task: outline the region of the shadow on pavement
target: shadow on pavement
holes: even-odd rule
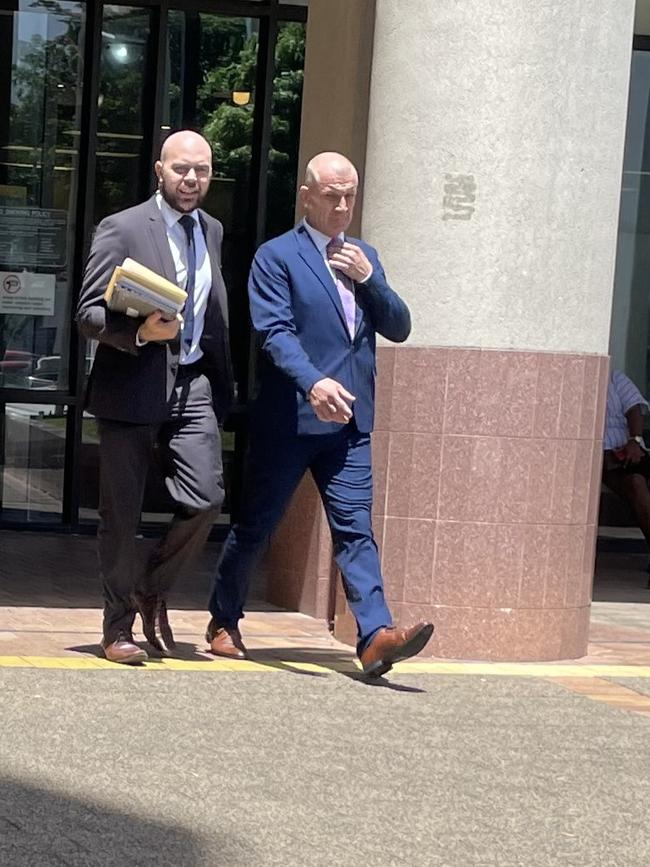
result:
[[[593,591],[593,602],[635,603],[650,604],[650,590],[648,583],[650,576],[648,569],[648,555],[644,553],[636,553],[613,551],[599,551],[597,555]]]
[[[187,829],[164,820],[141,816],[96,802],[86,801],[9,778],[0,778],[0,864],[23,867],[41,864],[82,865],[86,867],[109,867],[119,864],[155,865],[176,864],[185,867],[201,867],[212,863],[206,849],[207,845],[223,853],[224,863],[242,865],[254,863],[255,854],[247,851],[239,840],[213,838],[211,830],[209,844]],[[106,793],[119,798],[129,793]],[[153,798],[152,809],[156,808]]]
[[[102,594],[97,561],[96,537],[55,533],[37,533],[3,530],[0,535],[0,606],[20,607],[75,608],[102,608]],[[207,602],[221,545],[213,542],[207,544],[191,574],[179,581],[170,594],[169,607],[184,610],[207,610]],[[263,601],[265,591],[262,574],[255,574],[251,589],[251,600],[247,605],[248,610],[279,610]],[[149,538],[136,541],[136,567],[143,566],[156,540]]]
[[[390,677],[396,677],[400,675],[389,672],[387,676],[376,678],[370,678],[363,674],[363,672],[358,671],[353,673],[342,672],[345,676],[366,686],[372,688],[381,688],[399,692],[418,693],[426,693],[426,690],[418,687],[414,687],[394,682],[385,678]]]
[[[291,672],[289,673],[319,677],[328,677],[326,673],[319,671],[314,671],[293,667],[297,665],[316,665],[329,670],[334,673],[352,672],[356,670],[350,655],[335,649],[320,648],[306,649],[290,647],[269,649],[249,650],[249,656],[251,661],[271,668]]]
[[[203,653],[198,652],[196,644],[182,642],[177,642],[175,652],[171,658],[185,661],[210,663],[213,658]],[[105,656],[100,644],[94,644],[67,646],[65,650],[88,656],[88,655],[103,659]],[[163,656],[155,650],[145,641],[140,641],[136,640],[135,643],[146,651],[149,657],[149,662],[154,662],[162,660]]]
[[[307,670],[293,667],[301,664],[317,665],[327,669],[334,674],[338,674],[368,686],[383,688],[399,691],[421,693],[426,691],[421,689],[394,683],[384,678],[369,678],[360,670],[356,667],[350,655],[337,650],[319,649],[297,649],[293,647],[268,650],[250,651],[250,660],[256,663],[295,674],[308,675],[315,677],[328,677],[324,672]]]

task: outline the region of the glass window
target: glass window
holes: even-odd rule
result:
[[[214,178],[203,208],[223,222],[225,235],[224,262],[235,260],[247,227],[253,123],[258,52],[259,19],[216,16],[202,13],[171,10],[169,15],[168,78],[166,89],[167,97],[164,116],[164,127],[174,129],[192,127],[200,131],[212,145],[214,158]]]
[[[624,370],[634,381],[644,394],[648,396],[650,380],[650,258],[650,51],[634,50],[632,63],[618,241],[610,347],[613,367]]]
[[[134,205],[146,198],[149,191],[153,171],[150,152],[145,131],[151,99],[145,104],[146,80],[150,33],[150,12],[141,8],[107,5],[103,12],[97,127],[94,223],[98,224],[103,217]]]
[[[23,404],[13,403],[0,408],[0,444],[2,448],[0,455],[1,489],[0,512],[5,519],[10,517],[31,520],[60,522],[62,510],[66,428],[66,407],[44,404]]]
[[[250,168],[252,151],[259,39],[259,20],[251,17],[230,17],[170,10],[168,31],[168,67],[164,121],[165,127],[174,129],[188,127],[198,129],[212,145],[214,159],[214,176],[203,206],[207,212],[219,219],[224,226],[223,271],[229,294],[231,343],[235,373],[241,396],[247,375],[249,330],[246,286],[251,254],[250,230],[252,209]]]
[[[78,176],[78,142],[82,93],[83,5],[59,0],[55,3],[20,0],[17,11],[0,10],[0,199],[0,386],[41,389],[68,388],[67,362],[70,327],[70,284],[75,233],[74,219]]]
[[[266,238],[274,237],[289,229],[294,223],[297,185],[297,176],[304,67],[306,26],[299,22],[286,22],[279,25],[275,57],[275,75],[273,87],[271,145],[269,156],[266,227]]]

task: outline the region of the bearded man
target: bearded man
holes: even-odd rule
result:
[[[174,641],[167,614],[167,594],[174,580],[191,568],[224,501],[219,422],[225,414],[232,398],[232,376],[229,352],[227,294],[221,274],[222,224],[199,208],[209,188],[212,175],[212,154],[208,141],[193,131],[179,131],[167,137],[155,167],[159,189],[148,201],[105,218],[98,226],[86,266],[76,317],[82,336],[99,341],[86,396],[86,409],[97,418],[99,435],[100,487],[99,564],[104,596],[103,649],[109,661],[136,664],[147,659],[147,652],[133,642],[133,625],[137,610],[141,613],[144,636],[157,653],[173,653]],[[103,296],[114,268],[127,256],[183,287],[188,295],[182,317],[169,322],[157,311],[142,319],[107,309]],[[135,548],[149,463],[154,447],[160,456],[167,489],[176,505],[174,517],[143,569],[138,567]]]

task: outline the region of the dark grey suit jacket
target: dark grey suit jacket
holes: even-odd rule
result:
[[[86,408],[96,417],[141,424],[162,422],[168,417],[168,402],[173,389],[179,364],[180,342],[178,338],[168,343],[148,343],[142,347],[136,347],[135,338],[141,320],[108,310],[102,297],[114,268],[128,256],[176,283],[176,271],[166,232],[166,226],[154,197],[144,203],[105,218],[98,226],[86,265],[76,318],[81,333],[87,338],[99,341],[86,395]],[[203,351],[206,371],[211,384],[214,408],[218,418],[223,419],[232,401],[233,385],[229,345],[227,295],[220,268],[223,230],[220,222],[199,210],[200,222],[204,232],[212,271],[212,282],[200,346]]]

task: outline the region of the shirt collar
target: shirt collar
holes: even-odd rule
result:
[[[155,197],[156,203],[161,212],[161,214],[167,227],[170,228],[177,223],[184,214],[171,207],[163,197],[160,191],[156,191]],[[200,226],[199,220],[198,208],[188,213],[195,221]]]
[[[304,217],[302,223],[305,229],[321,254],[325,253],[326,249],[332,238],[324,234],[310,225]],[[344,240],[344,233],[341,232],[336,236],[343,244]]]

